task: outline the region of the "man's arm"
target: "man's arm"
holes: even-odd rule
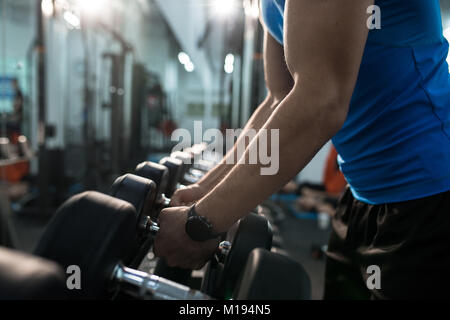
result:
[[[316,152],[339,130],[345,121],[350,101],[356,81],[367,37],[366,14],[367,7],[375,0],[286,0],[285,49],[287,66],[295,82],[293,88],[273,112],[262,128],[266,130],[279,129],[279,159],[280,169],[277,175],[265,176],[260,174],[261,165],[237,164],[218,185],[196,204],[196,210],[199,215],[206,217],[218,232],[227,231],[230,226],[282,186],[311,160]],[[217,239],[204,242],[192,241],[184,231],[189,207],[177,207],[163,210],[159,216],[160,230],[155,240],[154,250],[157,256],[163,257],[170,266],[180,266],[186,268],[199,268],[206,262],[217,247]],[[265,137],[261,130],[247,149],[243,159],[248,159],[250,153]]]
[[[293,85],[293,80],[285,62],[284,51],[283,47],[265,30],[264,37],[264,72],[268,93],[266,98],[255,111],[247,123],[232,149],[229,150],[220,163],[207,173],[196,185],[200,187],[200,191],[193,188],[182,189],[176,192],[172,198],[172,205],[180,205],[184,203],[189,203],[197,200],[203,196],[218,184],[231,170],[238,159],[238,145],[243,144],[247,147],[250,142],[246,137],[250,129],[258,132],[269,118],[278,105],[290,91]]]
[[[350,101],[356,81],[368,33],[366,25],[366,10],[369,5],[373,4],[373,0],[324,0],[320,1],[298,0],[288,0],[286,4],[285,39],[286,62],[295,83],[293,89],[277,108],[263,127],[270,134],[271,129],[279,129],[279,157],[280,169],[277,175],[265,176],[260,174],[261,165],[240,164],[233,167],[229,174],[207,195],[196,204],[198,213],[208,218],[218,231],[225,231],[236,221],[282,186],[305,166],[325,143],[337,133],[345,121]],[[256,150],[260,140],[265,137],[260,132],[247,149],[243,160],[248,159],[251,150]]]

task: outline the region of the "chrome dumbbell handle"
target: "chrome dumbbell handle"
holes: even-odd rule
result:
[[[151,220],[149,227],[148,227],[150,232],[154,235],[155,235],[159,232],[160,228],[158,224],[152,221]]]
[[[140,228],[144,231],[149,232],[151,235],[156,236],[160,229],[158,224],[156,222],[152,221],[150,217],[149,216],[145,216],[142,221],[140,225]]]
[[[211,297],[201,292],[188,287],[157,276],[148,274],[144,272],[128,268],[121,265],[117,265],[114,271],[113,278],[119,286],[120,290],[140,299],[171,300],[211,300]]]

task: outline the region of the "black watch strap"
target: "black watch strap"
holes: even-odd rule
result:
[[[199,241],[205,241],[217,238],[223,235],[222,233],[217,233],[213,231],[214,229],[211,222],[206,218],[202,216],[198,215],[195,209],[195,204],[189,209],[188,213],[186,225],[186,232],[192,240]]]

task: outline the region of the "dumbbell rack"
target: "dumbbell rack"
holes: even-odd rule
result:
[[[118,299],[124,294],[139,299],[160,299],[207,300],[212,298],[223,299],[233,299],[265,298],[260,294],[267,291],[256,289],[266,285],[267,280],[273,280],[281,285],[276,293],[278,298],[309,298],[309,280],[301,266],[287,258],[270,252],[272,244],[272,229],[266,219],[257,213],[252,213],[240,220],[224,238],[216,254],[207,267],[202,280],[202,290],[197,290],[176,282],[142,270],[149,269],[149,259],[136,259],[144,243],[145,254],[149,251],[153,240],[152,236],[158,231],[158,226],[152,221],[154,206],[155,196],[156,184],[150,180],[140,177],[135,178],[128,175],[117,179],[111,191],[122,200],[94,192],[87,192],[69,199],[58,211],[45,232],[35,252],[39,256],[58,262],[64,268],[77,264],[84,273],[82,290],[68,293],[68,298],[85,299]],[[182,181],[184,176],[193,169],[188,166],[183,166],[180,160],[184,155],[177,154],[178,159],[167,159],[166,163],[178,168],[178,172],[168,172],[172,177],[176,177],[176,182]],[[292,279],[284,279],[282,274],[267,274],[277,267],[273,264],[283,265],[288,269],[296,270],[299,277]],[[136,270],[128,265],[140,262],[140,269]],[[167,186],[172,192],[177,184],[172,181]],[[155,258],[150,252],[146,258]],[[307,289],[299,291],[298,286]],[[126,187],[134,186],[127,191]]]

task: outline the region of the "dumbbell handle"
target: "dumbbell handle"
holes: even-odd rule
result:
[[[166,197],[165,194],[160,194],[158,199],[157,200],[161,210],[169,207],[170,206],[171,198]],[[177,190],[186,188],[186,186],[178,184],[177,185]]]
[[[150,217],[149,216],[145,216],[142,223],[141,228],[142,226],[142,230],[144,230],[149,233],[153,236],[156,236],[160,229],[159,226],[156,222],[152,221]]]
[[[114,271],[113,278],[119,285],[121,291],[129,294],[137,298],[146,299],[169,300],[211,300],[211,297],[201,292],[163,278],[143,272],[125,267],[121,265],[117,265]]]

